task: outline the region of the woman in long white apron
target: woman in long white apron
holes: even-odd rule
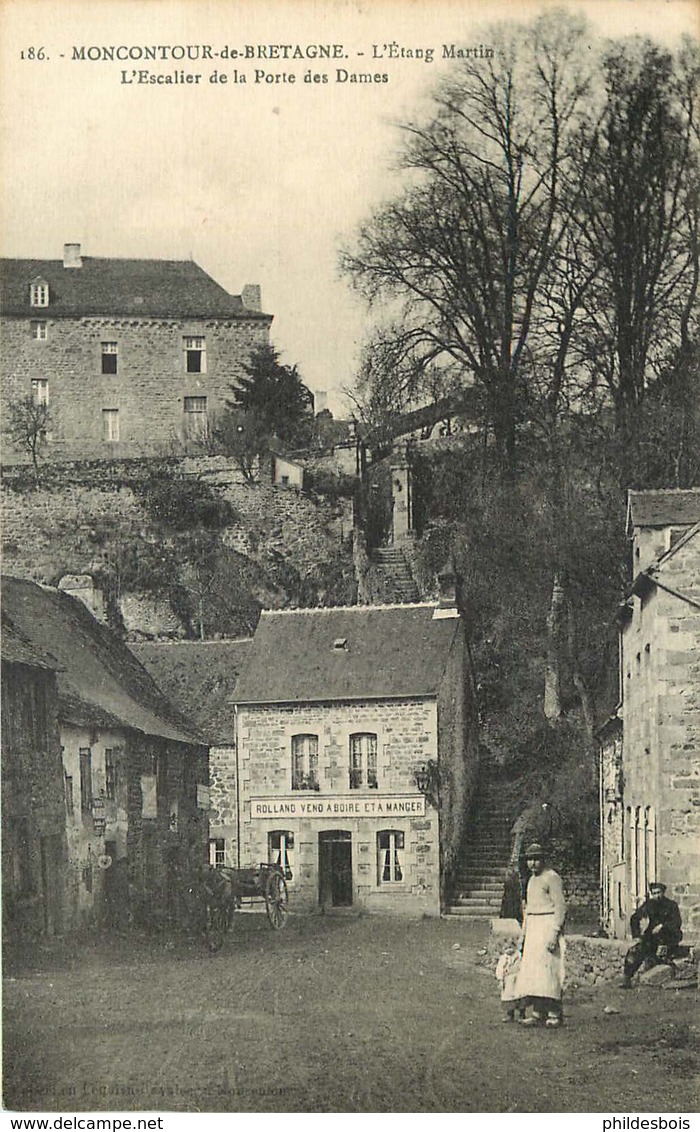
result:
[[[561,877],[552,869],[546,867],[544,851],[539,844],[531,844],[526,850],[526,859],[531,875],[528,882],[523,929],[522,960],[517,978],[517,990],[519,997],[529,999],[533,1008],[532,1016],[524,1021],[524,1025],[535,1026],[545,1024],[552,1027],[560,1026],[562,1021],[561,1001],[564,976],[564,955],[565,945],[563,935],[566,908]]]

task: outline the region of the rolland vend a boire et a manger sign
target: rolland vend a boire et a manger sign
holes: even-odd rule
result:
[[[289,818],[322,819],[348,817],[419,817],[425,815],[425,799],[422,794],[375,797],[337,796],[327,799],[303,797],[251,798],[251,819]]]

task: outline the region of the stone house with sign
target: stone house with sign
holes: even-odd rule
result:
[[[459,611],[455,575],[445,574],[440,603],[305,609],[263,613],[235,692],[239,797],[238,864],[277,861],[284,869],[294,907],[303,910],[351,906],[392,913],[439,915],[447,900],[450,881],[477,772],[477,721],[463,615]]]
[[[114,458],[164,455],[201,439],[238,381],[253,349],[268,343],[271,316],[262,312],[259,285],[247,285],[240,295],[229,294],[193,261],[118,259],[83,256],[79,244],[65,244],[63,260],[0,259],[0,322],[3,340],[1,369],[2,409],[6,422],[8,407],[29,397],[50,409],[41,455],[50,459]],[[4,462],[14,457],[10,446],[5,445]]]
[[[56,850],[54,885],[60,890],[55,900],[62,905],[62,926],[68,930],[106,920],[114,926],[125,926],[132,921],[157,922],[177,914],[183,875],[206,860],[208,837],[208,750],[197,730],[176,711],[123,642],[76,599],[63,592],[5,576],[2,589],[4,621],[16,636],[49,656],[55,668],[57,729],[62,764],[60,789],[63,817],[60,839],[65,849],[64,857]],[[38,822],[35,796],[24,800],[33,824]],[[51,771],[55,751],[46,749],[47,777]]]
[[[650,880],[661,879],[681,908],[686,937],[700,936],[700,489],[681,491],[629,491],[628,526],[634,566],[632,587],[620,611],[620,687],[618,708],[601,732],[601,803],[603,920],[609,931],[621,937],[629,930],[629,917],[645,897]]]

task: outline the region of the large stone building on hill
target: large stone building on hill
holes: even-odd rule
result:
[[[169,454],[201,436],[205,432],[240,377],[252,350],[268,343],[272,317],[261,311],[260,287],[245,286],[241,295],[230,295],[193,261],[98,258],[83,256],[79,244],[65,244],[63,260],[7,259],[0,260],[0,316],[2,328],[2,416],[7,423],[9,405],[30,398],[49,407],[42,456],[52,459],[112,458]],[[7,442],[3,443],[3,460],[20,457]]]

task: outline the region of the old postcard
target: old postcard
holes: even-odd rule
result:
[[[610,1132],[642,1111],[680,1131],[697,1103],[697,944],[700,939],[698,789],[700,606],[699,326],[699,0],[260,0],[4,0],[0,5],[3,622],[3,1103],[6,1114],[132,1114],[142,1128],[175,1126],[178,1114],[437,1112],[521,1120],[524,1114],[618,1114]]]

